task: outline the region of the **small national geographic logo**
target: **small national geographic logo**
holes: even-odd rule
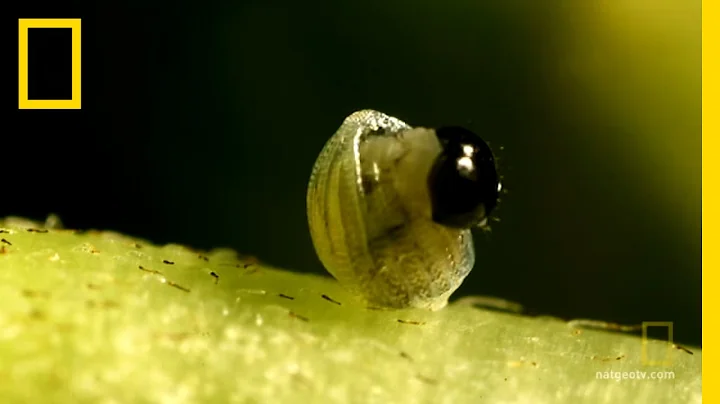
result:
[[[670,367],[672,363],[673,335],[673,322],[642,322],[642,338],[641,363],[645,366],[659,366]],[[648,328],[662,328],[667,330],[667,341],[663,356],[661,359],[657,358],[652,358],[652,356],[649,352],[651,341],[648,337]],[[662,344],[651,344],[656,346]]]
[[[19,96],[18,103],[19,109],[81,109],[81,19],[19,19]],[[69,29],[71,40],[71,96],[66,99],[40,99],[34,98],[29,90],[29,47],[34,45],[29,42],[30,30],[43,29]]]

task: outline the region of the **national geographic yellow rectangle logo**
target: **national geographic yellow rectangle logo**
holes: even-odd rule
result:
[[[642,322],[642,340],[641,363],[646,366],[663,366],[668,367],[672,365],[673,333],[673,322]],[[648,334],[648,328],[654,327],[667,329],[668,335],[667,345],[664,351],[664,356],[662,359],[654,358],[650,358],[648,346],[649,345]]]
[[[81,109],[81,19],[19,19],[19,109]],[[68,100],[47,100],[29,99],[28,86],[28,31],[32,28],[71,28],[72,46],[72,97]]]

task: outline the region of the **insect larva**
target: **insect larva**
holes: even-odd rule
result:
[[[350,115],[325,145],[313,168],[307,194],[307,210],[311,235],[317,253],[325,268],[345,287],[363,299],[369,306],[393,308],[415,307],[436,310],[445,306],[450,296],[460,285],[474,265],[474,251],[471,228],[486,226],[488,217],[496,205],[500,188],[494,156],[486,143],[474,133],[461,127],[414,128],[399,120],[376,111],[362,110]]]

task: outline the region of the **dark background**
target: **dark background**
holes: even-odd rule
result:
[[[67,227],[117,230],[160,243],[184,243],[198,248],[231,247],[274,265],[298,271],[324,273],[312,249],[305,216],[305,190],[314,158],[345,117],[357,109],[375,108],[416,126],[463,125],[479,133],[496,151],[508,193],[503,199],[492,234],[477,236],[478,264],[454,297],[470,294],[495,295],[523,303],[535,311],[568,318],[594,318],[627,323],[673,321],[676,341],[701,345],[701,150],[700,1],[621,2],[596,8],[566,1],[456,2],[300,2],[266,1],[149,4],[135,1],[109,5],[72,3],[35,4],[17,17],[82,17],[82,110],[18,110],[12,84],[8,104],[9,118],[0,136],[1,193],[0,216],[18,215],[42,220],[49,213],[58,213]],[[14,55],[17,21],[9,20],[10,55]]]

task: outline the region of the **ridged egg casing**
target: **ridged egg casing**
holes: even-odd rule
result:
[[[349,115],[323,148],[314,165],[307,192],[307,211],[311,236],[317,254],[324,267],[346,288],[374,307],[399,308],[415,307],[436,310],[445,306],[450,296],[460,285],[474,265],[474,249],[470,230],[449,228],[432,221],[427,183],[428,174],[435,159],[441,152],[442,148],[432,129],[414,128],[399,120],[376,111],[362,110]]]

